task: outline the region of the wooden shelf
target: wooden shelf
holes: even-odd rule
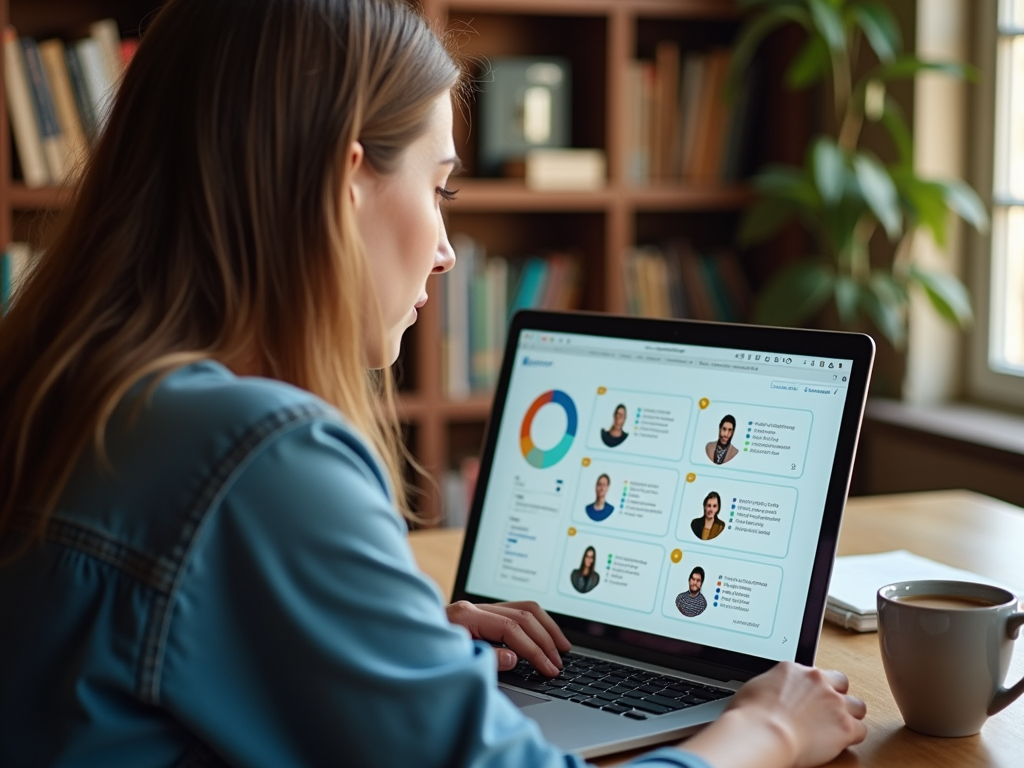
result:
[[[485,420],[490,412],[492,401],[492,394],[475,394],[464,400],[443,400],[433,403],[423,396],[413,393],[403,393],[399,399],[399,413],[402,418],[411,423],[438,416],[446,420]]]
[[[448,210],[455,213],[486,212],[543,212],[558,211],[601,212],[621,203],[642,210],[721,210],[738,209],[749,203],[752,194],[745,185],[666,184],[624,188],[609,186],[599,190],[558,192],[530,190],[521,180],[455,178],[450,183],[459,190],[458,199],[449,206]]]
[[[10,209],[17,211],[44,210],[57,210],[63,208],[71,198],[71,189],[67,187],[51,187],[29,188],[19,181],[9,184],[7,191],[7,198]]]

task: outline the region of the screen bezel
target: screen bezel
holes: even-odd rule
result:
[[[452,598],[479,603],[498,602],[496,598],[474,594],[465,589],[495,450],[520,334],[525,331],[578,334],[644,341],[736,349],[759,349],[787,355],[849,359],[853,361],[842,417],[799,637],[795,638],[797,663],[813,665],[843,513],[845,507],[876,346],[869,335],[843,332],[792,329],[683,320],[659,320],[581,312],[565,313],[528,310],[517,313],[511,321],[502,367],[485,436],[478,478],[467,520],[466,531]],[[552,612],[553,616],[571,642],[657,665],[721,679],[746,679],[775,665],[773,660]]]

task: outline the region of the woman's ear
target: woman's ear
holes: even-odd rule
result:
[[[346,177],[348,181],[348,193],[350,197],[350,201],[355,208],[366,198],[366,191],[365,187],[367,182],[364,159],[365,155],[364,150],[360,142],[354,140],[350,145],[345,157],[346,169]]]

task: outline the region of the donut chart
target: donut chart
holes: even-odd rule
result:
[[[578,422],[575,404],[569,396],[561,390],[550,390],[537,397],[526,412],[521,426],[520,437],[521,452],[529,465],[541,469],[551,467],[565,457],[573,442],[577,429]],[[535,445],[531,437],[531,429],[534,418],[543,407],[550,404],[559,405],[565,412],[567,421],[565,434],[555,446],[543,451]]]

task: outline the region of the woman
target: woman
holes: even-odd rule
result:
[[[407,543],[397,421],[387,368],[424,300],[427,277],[454,264],[439,211],[455,159],[451,135],[451,97],[460,73],[430,29],[402,2],[370,0],[169,0],[146,34],[117,96],[109,121],[56,239],[0,324],[0,596],[5,631],[0,632],[0,765],[299,765],[544,766],[581,764],[553,748],[495,687],[495,653],[470,635],[501,644],[496,662],[506,668],[520,655],[551,676],[569,643],[536,605],[446,606],[414,564]],[[823,761],[862,736],[862,705],[845,695],[845,679],[784,664],[744,689],[721,721],[681,749],[658,753],[664,765],[741,765],[733,743],[741,732],[762,766]]]
[[[628,433],[623,430],[627,415],[625,404],[619,404],[615,409],[613,415],[613,425],[606,431],[603,427],[600,432],[602,441],[607,447],[616,447],[626,440]]]
[[[691,529],[695,536],[703,540],[710,540],[716,538],[726,527],[724,522],[719,517],[721,506],[721,496],[715,491],[710,491],[703,501],[703,515],[691,520]]]
[[[614,511],[615,507],[606,501],[606,497],[610,484],[610,478],[608,474],[603,473],[597,477],[595,485],[595,498],[594,502],[586,506],[585,510],[588,517],[596,522],[602,521],[608,518]]]
[[[592,546],[588,546],[585,551],[581,560],[580,567],[572,571],[570,575],[572,585],[579,593],[586,593],[594,589],[598,584],[600,580],[600,576],[594,569],[596,557],[596,549]]]

